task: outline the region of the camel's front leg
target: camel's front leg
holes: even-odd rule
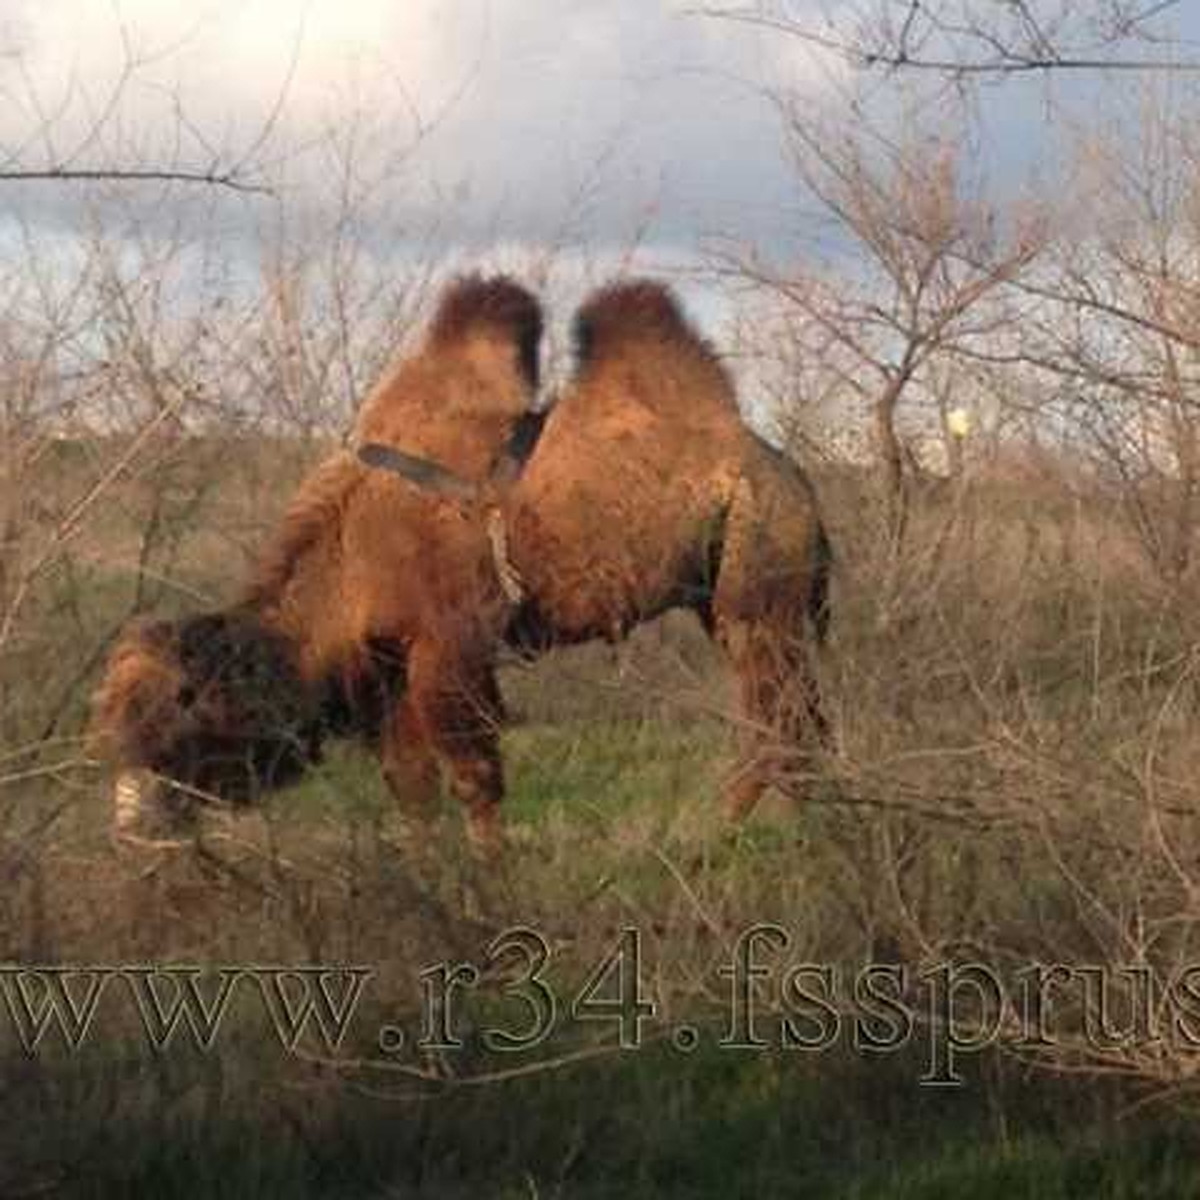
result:
[[[475,846],[487,852],[498,847],[501,840],[500,804],[505,790],[498,738],[503,707],[490,656],[458,639],[428,637],[414,645],[409,654],[405,703],[411,713],[422,744],[433,753],[447,773],[451,789],[466,809],[468,834]]]
[[[395,705],[384,726],[381,747],[381,763],[384,779],[406,817],[423,826],[429,826],[437,814],[440,796],[440,770],[437,756],[426,735],[419,712],[409,693]]]

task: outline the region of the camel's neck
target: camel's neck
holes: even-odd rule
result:
[[[317,467],[302,483],[274,537],[268,543],[243,596],[243,604],[284,635],[300,639],[305,633],[299,614],[305,610],[304,599],[326,587],[338,576],[338,537],[343,511],[363,477],[363,469],[350,454],[338,454]]]

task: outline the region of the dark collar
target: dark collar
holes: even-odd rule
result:
[[[478,485],[458,475],[435,461],[408,454],[389,445],[367,441],[357,448],[357,458],[367,466],[383,469],[398,475],[424,490],[461,499],[471,499],[476,497],[480,490]]]
[[[484,485],[464,478],[436,461],[407,453],[390,445],[376,442],[365,442],[357,447],[357,458],[366,465],[392,472],[428,492],[460,499],[473,499],[480,495]],[[516,421],[504,451],[493,470],[489,482],[502,485],[512,483],[518,478],[537,445],[548,415],[548,410],[527,412]]]

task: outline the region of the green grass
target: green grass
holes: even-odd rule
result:
[[[506,735],[504,747],[509,786],[506,811],[512,821],[536,826],[545,821],[614,817],[633,810],[642,811],[692,801],[700,805],[713,790],[718,760],[728,752],[728,730],[717,724],[683,727],[653,720],[632,719],[519,728]]]
[[[1117,1200],[1192,1196],[1200,1186],[1200,1160],[1194,1130],[1162,1120],[1104,1124],[1106,1100],[1095,1094],[1082,1108],[1039,1081],[1001,1080],[995,1063],[982,1063],[965,1090],[952,1092],[919,1089],[911,1062],[710,1051],[685,1058],[670,1049],[646,1049],[593,1065],[475,1090],[451,1091],[416,1105],[327,1090],[311,1077],[303,1086],[264,1063],[258,1076],[246,1055],[178,1063],[121,1082],[110,1077],[90,1091],[64,1067],[42,1093],[75,1087],[73,1122],[29,1130],[19,1158],[35,1179],[39,1149],[58,1194],[84,1196],[301,1197],[468,1196],[685,1196],[701,1198],[788,1195],[893,1200],[933,1200],[968,1195],[997,1200],[1096,1197]],[[24,1116],[56,1119],[62,1112],[61,1103]],[[56,1179],[50,1161],[66,1170]]]

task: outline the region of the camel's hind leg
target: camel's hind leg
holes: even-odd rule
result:
[[[739,765],[724,791],[723,804],[728,817],[738,821],[750,813],[763,792],[787,773],[802,767],[808,751],[827,736],[827,724],[822,709],[818,682],[806,646],[795,631],[783,634],[766,621],[725,619],[717,617],[715,632],[738,679],[740,694]]]
[[[765,789],[803,766],[810,751],[828,736],[812,650],[824,637],[828,620],[828,593],[832,559],[829,544],[810,494],[794,474],[767,473],[753,484],[743,477],[727,514],[708,623],[736,673],[740,685],[741,759],[737,773],[725,789],[724,805],[729,816],[738,820],[750,812]]]

